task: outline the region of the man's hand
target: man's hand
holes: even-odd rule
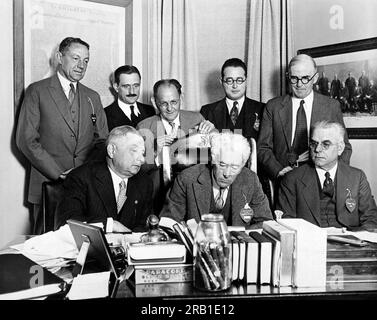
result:
[[[68,174],[73,168],[72,168],[70,169],[69,169],[62,173],[59,177],[59,178],[64,179],[65,179]]]
[[[207,134],[211,132],[215,127],[214,124],[207,120],[203,120],[199,125],[198,130],[199,133],[203,134]]]
[[[131,233],[131,230],[123,225],[123,224],[118,221],[114,220],[113,223],[113,232],[116,233]]]
[[[280,171],[279,172],[277,176],[278,178],[283,176],[290,171],[294,169],[293,168],[289,166],[288,166],[284,168]]]
[[[164,146],[169,146],[173,143],[174,139],[174,137],[170,135],[162,135],[164,136],[157,137],[157,154],[159,154]]]

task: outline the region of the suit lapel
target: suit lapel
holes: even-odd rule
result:
[[[322,120],[322,115],[327,112],[324,110],[327,106],[327,104],[322,104],[321,101],[321,96],[314,92],[313,95],[313,104],[312,108],[311,119],[310,123],[311,129],[315,123],[321,120]]]
[[[206,167],[206,171],[205,169],[198,177],[197,182],[193,183],[193,187],[194,195],[198,210],[200,217],[201,215],[209,213],[210,207],[211,196],[212,188],[210,169],[209,167]]]
[[[353,190],[352,186],[358,185],[353,181],[353,175],[346,165],[339,161],[336,176],[336,209],[338,218],[340,222],[347,225],[348,221],[346,215],[354,213],[358,211],[357,198],[357,190]],[[348,194],[347,188],[351,193],[351,195],[354,200],[356,200],[356,207],[353,212],[349,212],[345,205]]]
[[[282,130],[283,130],[287,146],[287,148],[289,151],[291,146],[292,132],[292,101],[290,96],[286,95],[281,103],[282,107],[278,112],[280,118]]]
[[[55,74],[51,79],[50,85],[48,89],[57,109],[72,132],[72,133],[76,135],[74,128],[74,125],[71,117],[69,113],[69,102],[64,92],[57,75]]]
[[[316,170],[312,167],[307,166],[305,171],[301,179],[300,183],[302,184],[302,188],[298,187],[299,191],[301,189],[302,194],[305,201],[309,210],[319,225],[320,225],[320,202]]]
[[[246,223],[242,219],[240,215],[241,209],[249,202],[251,197],[250,193],[251,191],[249,187],[245,182],[243,177],[242,172],[240,173],[232,184],[231,189],[231,209],[232,221],[232,225],[243,225]]]
[[[113,184],[110,172],[105,162],[97,167],[94,168],[98,169],[94,171],[95,179],[95,187],[102,202],[106,211],[106,215],[115,219],[117,214],[116,201],[116,197],[114,193]]]
[[[215,107],[214,114],[215,118],[216,128],[221,129],[225,128],[226,124],[226,119],[228,112],[228,111],[225,98],[219,102]]]

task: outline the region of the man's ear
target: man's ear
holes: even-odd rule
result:
[[[61,65],[62,63],[62,58],[63,54],[59,51],[57,51],[55,55],[56,59],[56,61],[59,62],[57,63]]]
[[[340,156],[343,152],[345,148],[345,144],[343,140],[342,142],[339,142],[338,145],[338,156]]]
[[[118,93],[119,87],[120,86],[116,83],[114,81],[112,85],[114,90]]]
[[[159,110],[156,103],[154,96],[151,97],[151,102],[155,109],[158,110]]]
[[[110,143],[107,146],[106,151],[107,149],[107,153],[110,159],[111,157],[111,160],[114,156],[115,150],[116,150],[116,146],[114,144]]]

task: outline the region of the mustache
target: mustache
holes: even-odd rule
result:
[[[129,94],[125,96],[129,97],[137,97],[137,95],[135,94]]]

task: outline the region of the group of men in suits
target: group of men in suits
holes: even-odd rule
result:
[[[258,141],[258,165],[277,186],[285,186],[277,189],[280,200],[277,205],[290,216],[302,217],[320,225],[324,209],[336,226],[361,226],[374,224],[375,204],[364,175],[348,166],[352,150],[344,130],[338,134],[344,136],[344,142],[315,136],[320,130],[337,131],[323,126],[312,132],[311,127],[320,120],[334,121],[344,128],[342,115],[337,101],[313,92],[313,86],[318,77],[314,60],[307,55],[298,55],[290,61],[287,77],[291,85],[291,94],[270,100],[266,105],[246,97],[247,69],[244,62],[236,58],[226,60],[221,69],[221,82],[226,96],[222,100],[203,106],[199,112],[181,110],[182,100],[182,85],[175,79],[158,80],[153,87],[152,107],[139,103],[141,74],[135,66],[121,66],[114,73],[113,88],[117,94],[117,100],[103,110],[98,94],[78,82],[84,77],[89,58],[89,45],[78,38],[66,38],[61,42],[57,56],[59,64],[56,75],[33,84],[26,90],[17,131],[17,144],[32,164],[29,194],[29,200],[35,204],[37,217],[42,181],[64,179],[65,197],[58,207],[58,225],[64,224],[67,219],[74,218],[90,222],[102,221],[107,231],[143,230],[148,213],[157,213],[178,220],[194,218],[199,222],[201,214],[210,211],[221,213],[229,224],[256,227],[264,220],[273,218],[270,206],[256,174],[244,167],[250,154],[249,137]],[[293,199],[302,197],[293,193],[291,182],[309,166],[317,165],[316,159],[322,160],[321,152],[329,145],[330,149],[336,146],[341,160],[333,173],[336,188],[343,188],[342,180],[336,172],[351,172],[361,179],[357,186],[354,178],[346,188],[352,194],[348,211],[356,216],[343,218],[344,214],[338,214],[339,204],[344,198],[344,193],[334,192],[332,199],[321,201],[320,211],[310,216]],[[155,191],[160,185],[161,154],[164,147],[179,149],[184,139],[197,133],[208,136],[210,143],[211,163],[194,165],[179,174],[162,194]],[[99,141],[105,141],[105,157],[97,161],[88,161],[89,152]],[[359,204],[366,197],[359,197],[358,188],[363,188],[368,199],[368,206]],[[313,149],[316,143],[322,146],[321,150]],[[320,200],[322,188],[318,188]],[[283,193],[289,189],[289,196]]]

